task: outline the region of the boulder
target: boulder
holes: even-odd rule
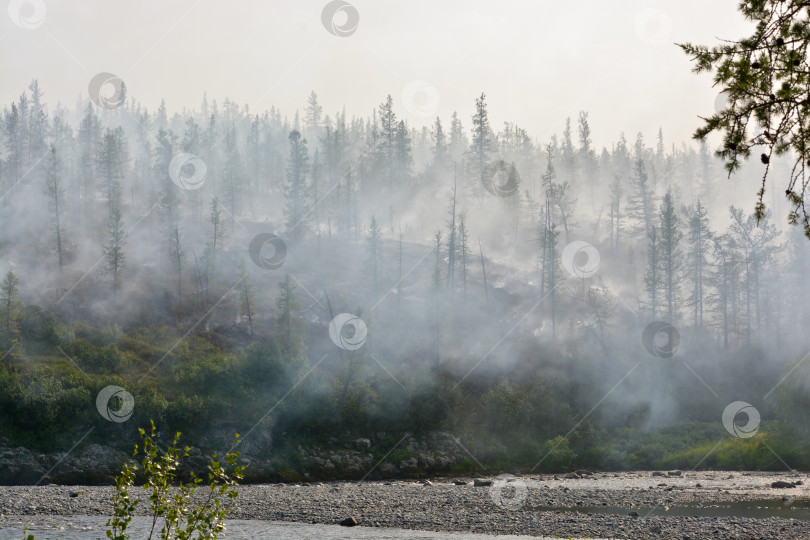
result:
[[[33,485],[39,482],[46,475],[46,470],[29,450],[21,447],[16,448],[0,448],[0,485]]]
[[[474,487],[487,487],[492,486],[492,480],[487,480],[475,478],[473,483]]]
[[[367,452],[371,447],[371,441],[366,438],[359,438],[354,441],[354,445],[356,449],[362,452]]]
[[[395,465],[388,462],[384,462],[378,468],[380,476],[384,478],[390,478],[398,476],[398,471]]]
[[[772,489],[773,488],[779,489],[786,488],[794,488],[795,484],[791,482],[787,482],[783,481],[779,480],[781,481],[776,481],[771,484]]]
[[[47,459],[53,462],[48,465],[53,468],[50,476],[56,483],[71,485],[88,485],[111,484],[114,480],[115,476],[119,474],[122,466],[129,458],[126,453],[104,445],[92,444],[73,455],[68,455],[59,463],[62,454],[50,454]]]
[[[178,474],[181,479],[186,482],[191,481],[191,475],[192,471],[198,478],[207,478],[207,468],[210,463],[210,457],[202,453],[200,449],[195,447],[190,449],[188,457],[182,459],[178,470]]]

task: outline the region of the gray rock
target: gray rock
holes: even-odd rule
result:
[[[779,480],[780,481],[776,481],[771,484],[771,488],[781,489],[784,488],[792,488],[797,487],[791,482],[787,482]]]
[[[371,443],[369,439],[365,438],[360,438],[356,440],[355,439],[354,444],[356,449],[363,452],[368,451],[371,447]]]
[[[34,485],[45,475],[46,470],[30,451],[21,447],[16,448],[4,448],[0,449],[0,485]]]
[[[398,475],[398,471],[395,465],[391,463],[385,462],[378,468],[382,477],[386,478],[390,478]]]
[[[46,459],[53,462],[48,465],[53,468],[50,476],[58,483],[71,485],[82,484],[89,485],[108,484],[112,482],[115,476],[119,473],[122,466],[129,458],[125,453],[105,445],[93,444],[86,447],[74,455],[69,455],[59,462],[61,454],[50,454]],[[206,471],[204,465],[200,472]]]
[[[492,480],[487,480],[475,478],[473,483],[474,487],[487,487],[492,486]]]

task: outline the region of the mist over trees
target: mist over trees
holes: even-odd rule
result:
[[[561,467],[577,463],[616,468],[676,462],[723,431],[719,414],[732,399],[750,399],[774,426],[790,425],[798,412],[778,405],[807,389],[803,370],[785,384],[780,379],[801,361],[810,340],[803,330],[810,321],[810,243],[782,219],[790,202],[774,200],[773,211],[757,215],[747,202],[756,191],[757,173],[743,168],[732,182],[706,146],[667,140],[663,128],[649,138],[616,130],[616,141],[598,149],[586,110],[566,120],[549,140],[541,141],[513,122],[492,126],[485,93],[471,94],[470,109],[412,126],[388,94],[363,117],[324,111],[314,90],[291,117],[274,107],[264,111],[204,96],[198,109],[173,112],[164,101],[152,112],[129,95],[119,108],[98,107],[83,98],[73,105],[48,105],[36,80],[2,111],[0,169],[0,354],[4,359],[0,424],[22,443],[70,445],[71,437],[57,426],[94,423],[93,407],[70,409],[113,381],[136,395],[136,419],[154,418],[200,437],[225,421],[249,427],[284,396],[272,419],[274,432],[295,436],[363,435],[369,432],[446,430],[466,436],[479,459],[532,465],[547,452],[567,456]],[[705,426],[704,439],[666,443],[650,450],[650,429],[690,429],[695,421]],[[368,331],[331,339],[329,325],[340,314],[352,313]],[[36,410],[45,398],[30,376],[47,372],[61,416]],[[668,327],[645,351],[644,329],[657,320]],[[810,434],[797,430],[787,447]],[[624,391],[610,390],[627,376]],[[46,425],[42,436],[23,435]],[[807,455],[784,450],[802,463]],[[774,158],[772,175],[785,168]]]

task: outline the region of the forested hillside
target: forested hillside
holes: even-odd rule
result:
[[[410,475],[428,467],[417,443],[447,432],[457,445],[437,470],[698,467],[773,469],[809,467],[805,355],[810,348],[810,242],[788,220],[782,194],[767,193],[767,215],[758,225],[751,212],[762,169],[752,163],[729,179],[709,142],[670,141],[665,132],[616,135],[612,144],[596,147],[586,111],[574,112],[549,140],[539,140],[516,123],[491,125],[485,93],[470,94],[470,108],[416,127],[404,120],[390,94],[361,114],[323,110],[315,92],[303,98],[301,111],[260,110],[205,96],[195,110],[173,110],[168,102],[148,111],[115,75],[101,73],[96,94],[69,104],[51,103],[36,80],[2,111],[0,166],[0,443],[50,452],[80,449],[94,443],[127,450],[152,418],[163,434],[178,430],[206,451],[219,448],[238,430],[265,475],[362,476],[367,470],[349,465],[328,466],[311,458],[334,448],[356,447]],[[742,434],[723,418],[735,401],[755,408],[762,420]],[[769,174],[785,174],[785,165],[775,158]],[[417,456],[415,467],[400,467]]]

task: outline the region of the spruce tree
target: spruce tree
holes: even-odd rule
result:
[[[8,366],[11,367],[11,351],[18,341],[16,337],[19,333],[19,326],[18,324],[20,303],[17,299],[19,280],[13,271],[9,270],[0,285],[0,326],[3,331],[3,344],[5,348],[5,355],[7,359]]]
[[[309,172],[309,159],[306,139],[302,139],[300,132],[293,130],[288,137],[290,148],[287,170],[287,181],[285,187],[285,195],[286,199],[284,214],[287,230],[291,238],[300,239],[305,235],[309,228],[310,200],[310,187],[307,179]]]

